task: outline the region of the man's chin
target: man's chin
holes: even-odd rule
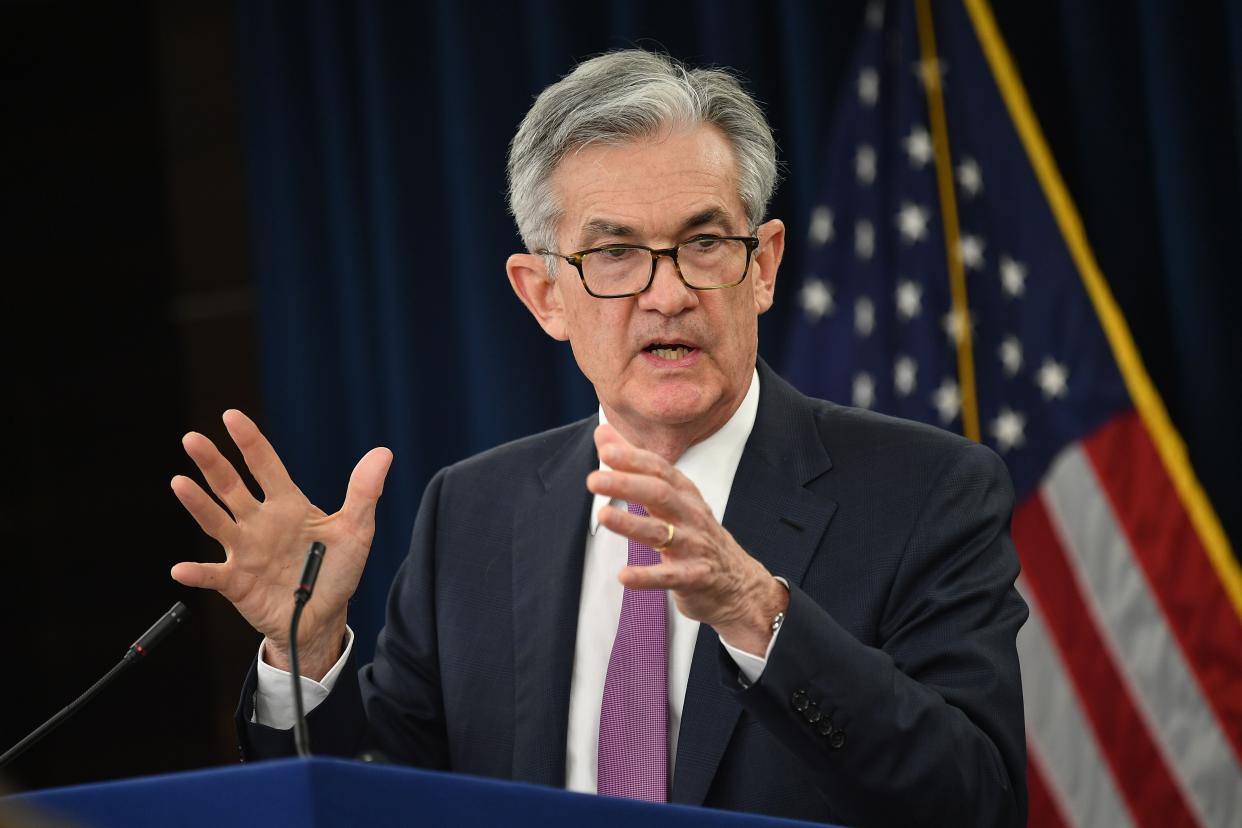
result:
[[[719,394],[708,392],[701,383],[667,378],[661,381],[646,384],[632,395],[627,397],[622,415],[632,420],[656,427],[677,427],[691,425],[710,418]]]

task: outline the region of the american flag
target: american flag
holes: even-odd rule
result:
[[[836,112],[822,197],[809,218],[808,247],[785,374],[807,393],[930,423],[982,440],[1006,460],[1018,495],[1012,530],[1024,568],[1018,584],[1032,611],[1019,637],[1027,724],[1031,825],[1242,825],[1242,578],[1236,558],[1197,480],[1095,260],[985,0],[871,3],[851,74]]]

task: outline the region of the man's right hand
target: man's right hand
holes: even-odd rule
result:
[[[328,548],[312,600],[306,606],[298,629],[300,673],[318,681],[341,656],[348,603],[357,587],[373,540],[375,508],[393,457],[388,448],[374,448],[364,456],[352,472],[342,508],[330,516],[311,503],[291,479],[270,443],[248,417],[234,409],[224,413],[223,422],[264,495],[257,501],[233,466],[207,437],[191,431],[182,440],[185,449],[227,511],[190,478],[179,475],[171,479],[172,490],[202,529],[224,547],[225,561],[214,563],[181,562],[172,567],[171,577],[187,586],[214,589],[228,599],[254,628],[266,637],[265,660],[274,667],[288,670],[288,635],[294,595],[310,543],[319,540]]]

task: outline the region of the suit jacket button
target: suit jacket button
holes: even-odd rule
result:
[[[805,711],[810,704],[809,695],[803,690],[798,690],[793,693],[792,702],[793,708],[799,712]]]
[[[818,722],[822,719],[823,715],[822,711],[813,702],[803,713],[804,717],[809,723],[814,724]]]
[[[822,719],[816,723],[816,728],[820,735],[830,738],[835,731],[830,720],[826,719]]]
[[[842,730],[836,729],[828,737],[828,742],[831,749],[836,750],[840,749],[845,744],[845,735]]]

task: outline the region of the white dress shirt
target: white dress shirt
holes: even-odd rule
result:
[[[598,732],[607,667],[618,627],[624,590],[616,576],[628,561],[628,540],[599,525],[598,511],[611,500],[597,494],[592,503],[589,533],[585,545],[585,558],[571,683],[566,751],[566,788],[595,794],[597,787]],[[717,521],[722,520],[737,467],[755,421],[759,396],[759,379],[756,371],[743,401],[729,421],[707,439],[690,447],[674,465],[695,484]],[[669,774],[673,774],[681,717],[699,623],[686,618],[677,610],[670,592],[667,605]],[[294,725],[294,709],[289,674],[265,663],[260,645],[255,700],[255,722],[286,730]],[[353,643],[353,632],[348,630],[343,655],[320,682],[301,677],[304,705],[308,713],[327,697],[347,659]],[[748,682],[758,680],[775,639],[774,635],[763,657],[732,648],[727,642],[722,642]],[[607,422],[601,407],[600,421]]]

